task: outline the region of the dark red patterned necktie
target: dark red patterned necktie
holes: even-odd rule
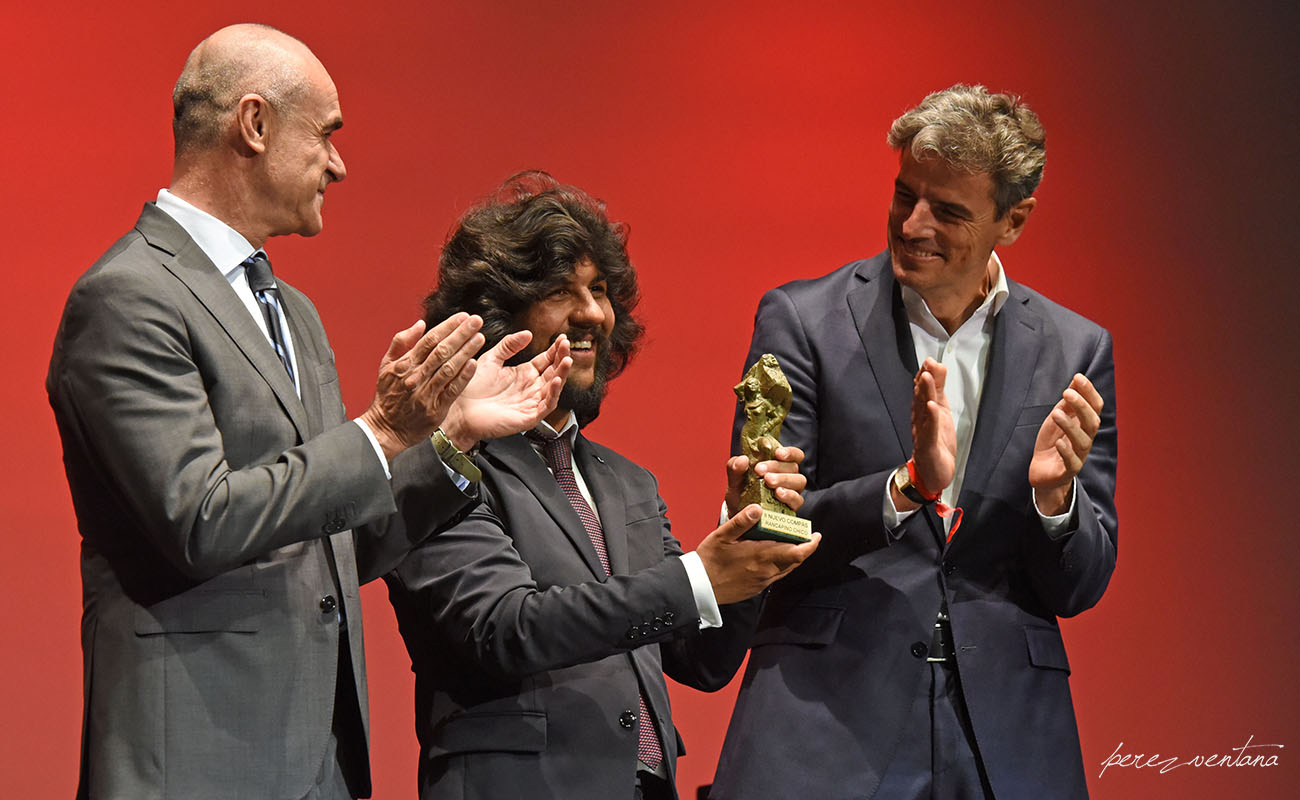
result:
[[[540,444],[543,457],[560,487],[580,519],[607,576],[611,574],[610,564],[603,531],[599,521],[579,489],[572,468],[571,450],[568,436],[562,434],[552,439],[530,432],[529,438]],[[652,770],[657,769],[663,760],[663,752],[646,705],[644,695],[639,692],[638,737],[637,756],[640,761]]]

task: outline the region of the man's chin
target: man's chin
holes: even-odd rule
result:
[[[586,385],[580,386],[568,381],[562,389],[558,402],[558,407],[572,411],[576,415],[579,426],[583,426],[595,419],[599,415],[600,407],[606,392],[606,387],[604,381],[592,381]]]

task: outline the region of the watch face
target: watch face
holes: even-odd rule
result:
[[[906,494],[907,490],[912,486],[909,479],[906,466],[897,468],[893,475],[895,485],[902,493]]]

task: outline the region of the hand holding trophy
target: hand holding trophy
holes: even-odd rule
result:
[[[796,516],[794,511],[779,499],[774,492],[754,470],[759,463],[774,460],[777,449],[781,447],[779,439],[782,425],[791,407],[792,390],[775,356],[765,353],[748,371],[734,390],[745,409],[746,421],[741,430],[741,447],[750,464],[741,491],[741,506],[756,503],[762,507],[762,515],[758,523],[740,538],[802,543],[812,540],[811,522]]]

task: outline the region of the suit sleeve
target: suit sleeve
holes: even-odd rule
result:
[[[413,618],[428,620],[440,640],[464,649],[463,655],[495,676],[514,680],[539,672],[590,662],[666,639],[697,626],[698,616],[686,571],[677,558],[679,548],[657,564],[631,574],[542,587],[506,533],[504,525],[487,504],[477,505],[464,520],[418,546],[387,578],[396,605],[415,604]]]
[[[866,552],[887,546],[891,539],[882,519],[881,506],[890,470],[825,484],[820,480],[819,465],[822,436],[818,392],[822,381],[830,378],[822,372],[824,365],[805,327],[806,321],[785,289],[777,288],[764,294],[756,314],[752,342],[744,366],[745,370],[767,352],[776,356],[793,390],[792,407],[782,429],[781,444],[801,447],[806,455],[800,470],[809,479],[799,516],[811,520],[813,528],[824,536],[819,549],[784,581],[796,582],[846,562]],[[740,433],[745,420],[744,407],[738,405],[733,426],[732,453],[740,453]]]
[[[1117,555],[1117,515],[1115,503],[1117,457],[1117,427],[1112,339],[1103,329],[1087,366],[1083,371],[1103,398],[1101,423],[1090,452],[1078,477],[1074,519],[1066,531],[1053,538],[1043,530],[1031,500],[1025,516],[1033,518],[1024,538],[1024,555],[1031,581],[1038,595],[1053,613],[1062,617],[1073,616],[1094,606],[1101,598],[1115,567]]]
[[[447,473],[440,458],[428,440],[399,454],[391,463],[391,489],[397,508],[397,513],[383,517],[356,531],[356,545],[359,580],[362,584],[380,577],[394,569],[411,550],[427,538],[464,517],[475,503],[476,489],[472,483],[468,494],[459,489]]]
[[[682,635],[660,644],[664,672],[679,683],[703,691],[714,692],[727,685],[741,666],[757,626],[764,595],[759,595],[743,602],[720,606],[723,626],[694,631],[684,630]]]
[[[134,272],[104,270],[81,281],[70,295],[47,387],[67,448],[76,448],[82,461],[159,552],[182,573],[196,580],[207,579],[282,546],[342,531],[393,511],[393,499],[381,465],[369,453],[370,445],[357,425],[340,425],[307,442],[284,450],[270,463],[233,466],[227,459],[223,436],[238,434],[220,429],[206,387],[227,377],[225,366],[200,368],[190,327],[181,306],[186,302]],[[280,409],[242,409],[239,432],[256,431],[257,424],[278,425]]]
[[[764,595],[759,595],[738,603],[719,605],[723,625],[704,629],[698,627],[698,611],[694,615],[692,625],[678,630],[679,635],[660,643],[663,671],[675,681],[698,690],[712,692],[723,688],[733,677],[743,662],[758,621]],[[660,497],[659,505],[665,559],[674,560],[682,554],[680,543],[671,533],[665,505]]]

